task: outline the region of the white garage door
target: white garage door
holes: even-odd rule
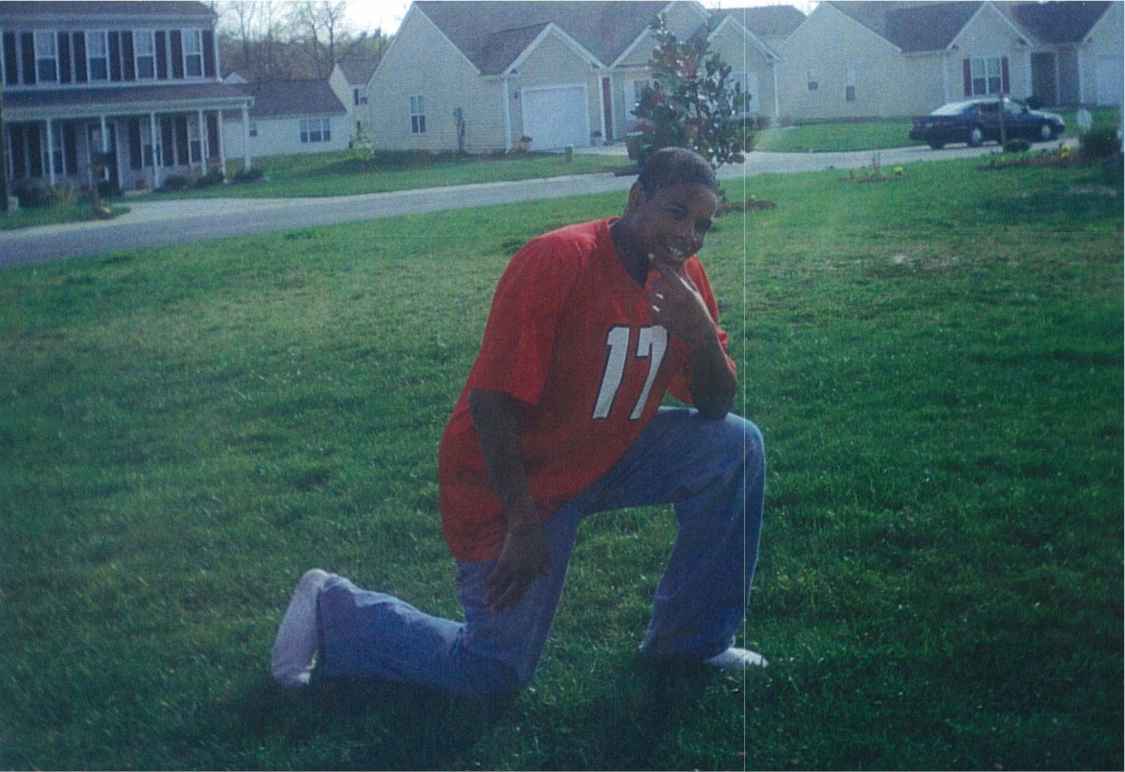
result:
[[[560,149],[568,145],[579,147],[589,145],[590,127],[586,103],[586,91],[583,85],[523,88],[521,96],[524,133],[532,139],[531,149],[536,150]]]
[[[1099,105],[1121,105],[1122,101],[1123,79],[1123,67],[1124,63],[1121,57],[1103,56],[1098,58],[1096,75],[1097,81],[1097,101]]]

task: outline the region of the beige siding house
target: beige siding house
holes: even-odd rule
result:
[[[425,0],[412,4],[393,42],[372,77],[369,91],[375,146],[379,149],[482,152],[510,150],[522,137],[529,137],[531,150],[589,146],[622,139],[633,120],[632,112],[641,88],[652,79],[647,65],[654,45],[650,27],[660,13],[678,38],[704,33],[745,83],[758,84],[752,110],[772,114],[777,110],[774,69],[781,56],[751,28],[765,17],[733,11],[711,13],[698,2],[681,0],[652,2],[517,2]],[[790,7],[785,28],[776,12],[769,19],[774,36],[793,30],[805,17]]]
[[[779,46],[784,63],[780,69],[781,113],[795,120],[907,116],[928,112],[945,103],[968,97],[1004,93],[1017,98],[1037,97],[1042,104],[1121,104],[1122,25],[1121,2],[852,2],[822,1],[813,13]]]

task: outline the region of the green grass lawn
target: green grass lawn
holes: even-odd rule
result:
[[[146,200],[189,197],[248,197],[252,198],[341,196],[489,182],[496,182],[614,171],[628,165],[628,160],[618,157],[578,153],[569,162],[560,154],[532,153],[501,157],[478,156],[404,160],[399,156],[377,156],[373,166],[362,163],[346,152],[329,153],[268,157],[253,160],[252,165],[263,170],[266,179],[250,183],[222,185],[175,193],[151,193],[136,200]],[[241,161],[227,160],[231,178],[241,166]]]
[[[508,706],[482,705],[386,684],[325,684],[295,695],[271,686],[267,651],[295,579],[318,565],[441,614],[456,615],[452,564],[439,534],[434,450],[474,356],[495,282],[510,255],[530,236],[567,222],[619,213],[621,194],[407,217],[0,271],[0,361],[4,362],[0,481],[0,674],[0,768],[663,769],[1122,768],[1122,207],[1093,173],[1066,168],[977,172],[973,161],[911,165],[905,176],[879,185],[844,182],[839,173],[755,177],[753,193],[777,208],[722,218],[704,253],[742,375],[741,409],[763,428],[769,466],[762,558],[745,643],[766,652],[772,666],[747,678],[646,668],[634,656],[675,524],[667,508],[602,515],[584,523],[559,614],[535,683]]]
[[[71,204],[60,204],[46,207],[21,209],[16,212],[5,214],[0,213],[0,230],[12,230],[29,227],[80,222],[96,219],[93,208],[86,202]],[[110,206],[114,217],[127,213],[129,209],[123,206]]]
[[[876,150],[912,146],[920,144],[908,137],[912,120],[905,118],[863,122],[817,123],[767,129],[756,134],[754,150],[770,152],[834,152]],[[1120,123],[1120,111],[1116,108],[1098,108],[1091,111],[1095,126],[1117,127]],[[1077,111],[1060,111],[1067,125],[1066,136],[1078,138],[1079,132],[1076,121]]]

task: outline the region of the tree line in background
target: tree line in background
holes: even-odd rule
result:
[[[219,17],[218,34],[223,77],[234,71],[249,81],[268,80],[328,79],[335,63],[345,58],[381,58],[393,37],[380,30],[355,30],[347,21],[347,0],[211,0],[210,5]]]

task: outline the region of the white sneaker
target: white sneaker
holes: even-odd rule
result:
[[[297,584],[280,626],[272,649],[271,672],[276,681],[285,687],[299,687],[307,685],[310,679],[318,643],[317,616],[317,600],[320,592],[331,575],[321,569],[312,569],[304,574]]]
[[[768,667],[768,662],[761,654],[745,649],[732,647],[719,654],[706,660],[705,663],[729,672],[740,672],[755,667]]]

